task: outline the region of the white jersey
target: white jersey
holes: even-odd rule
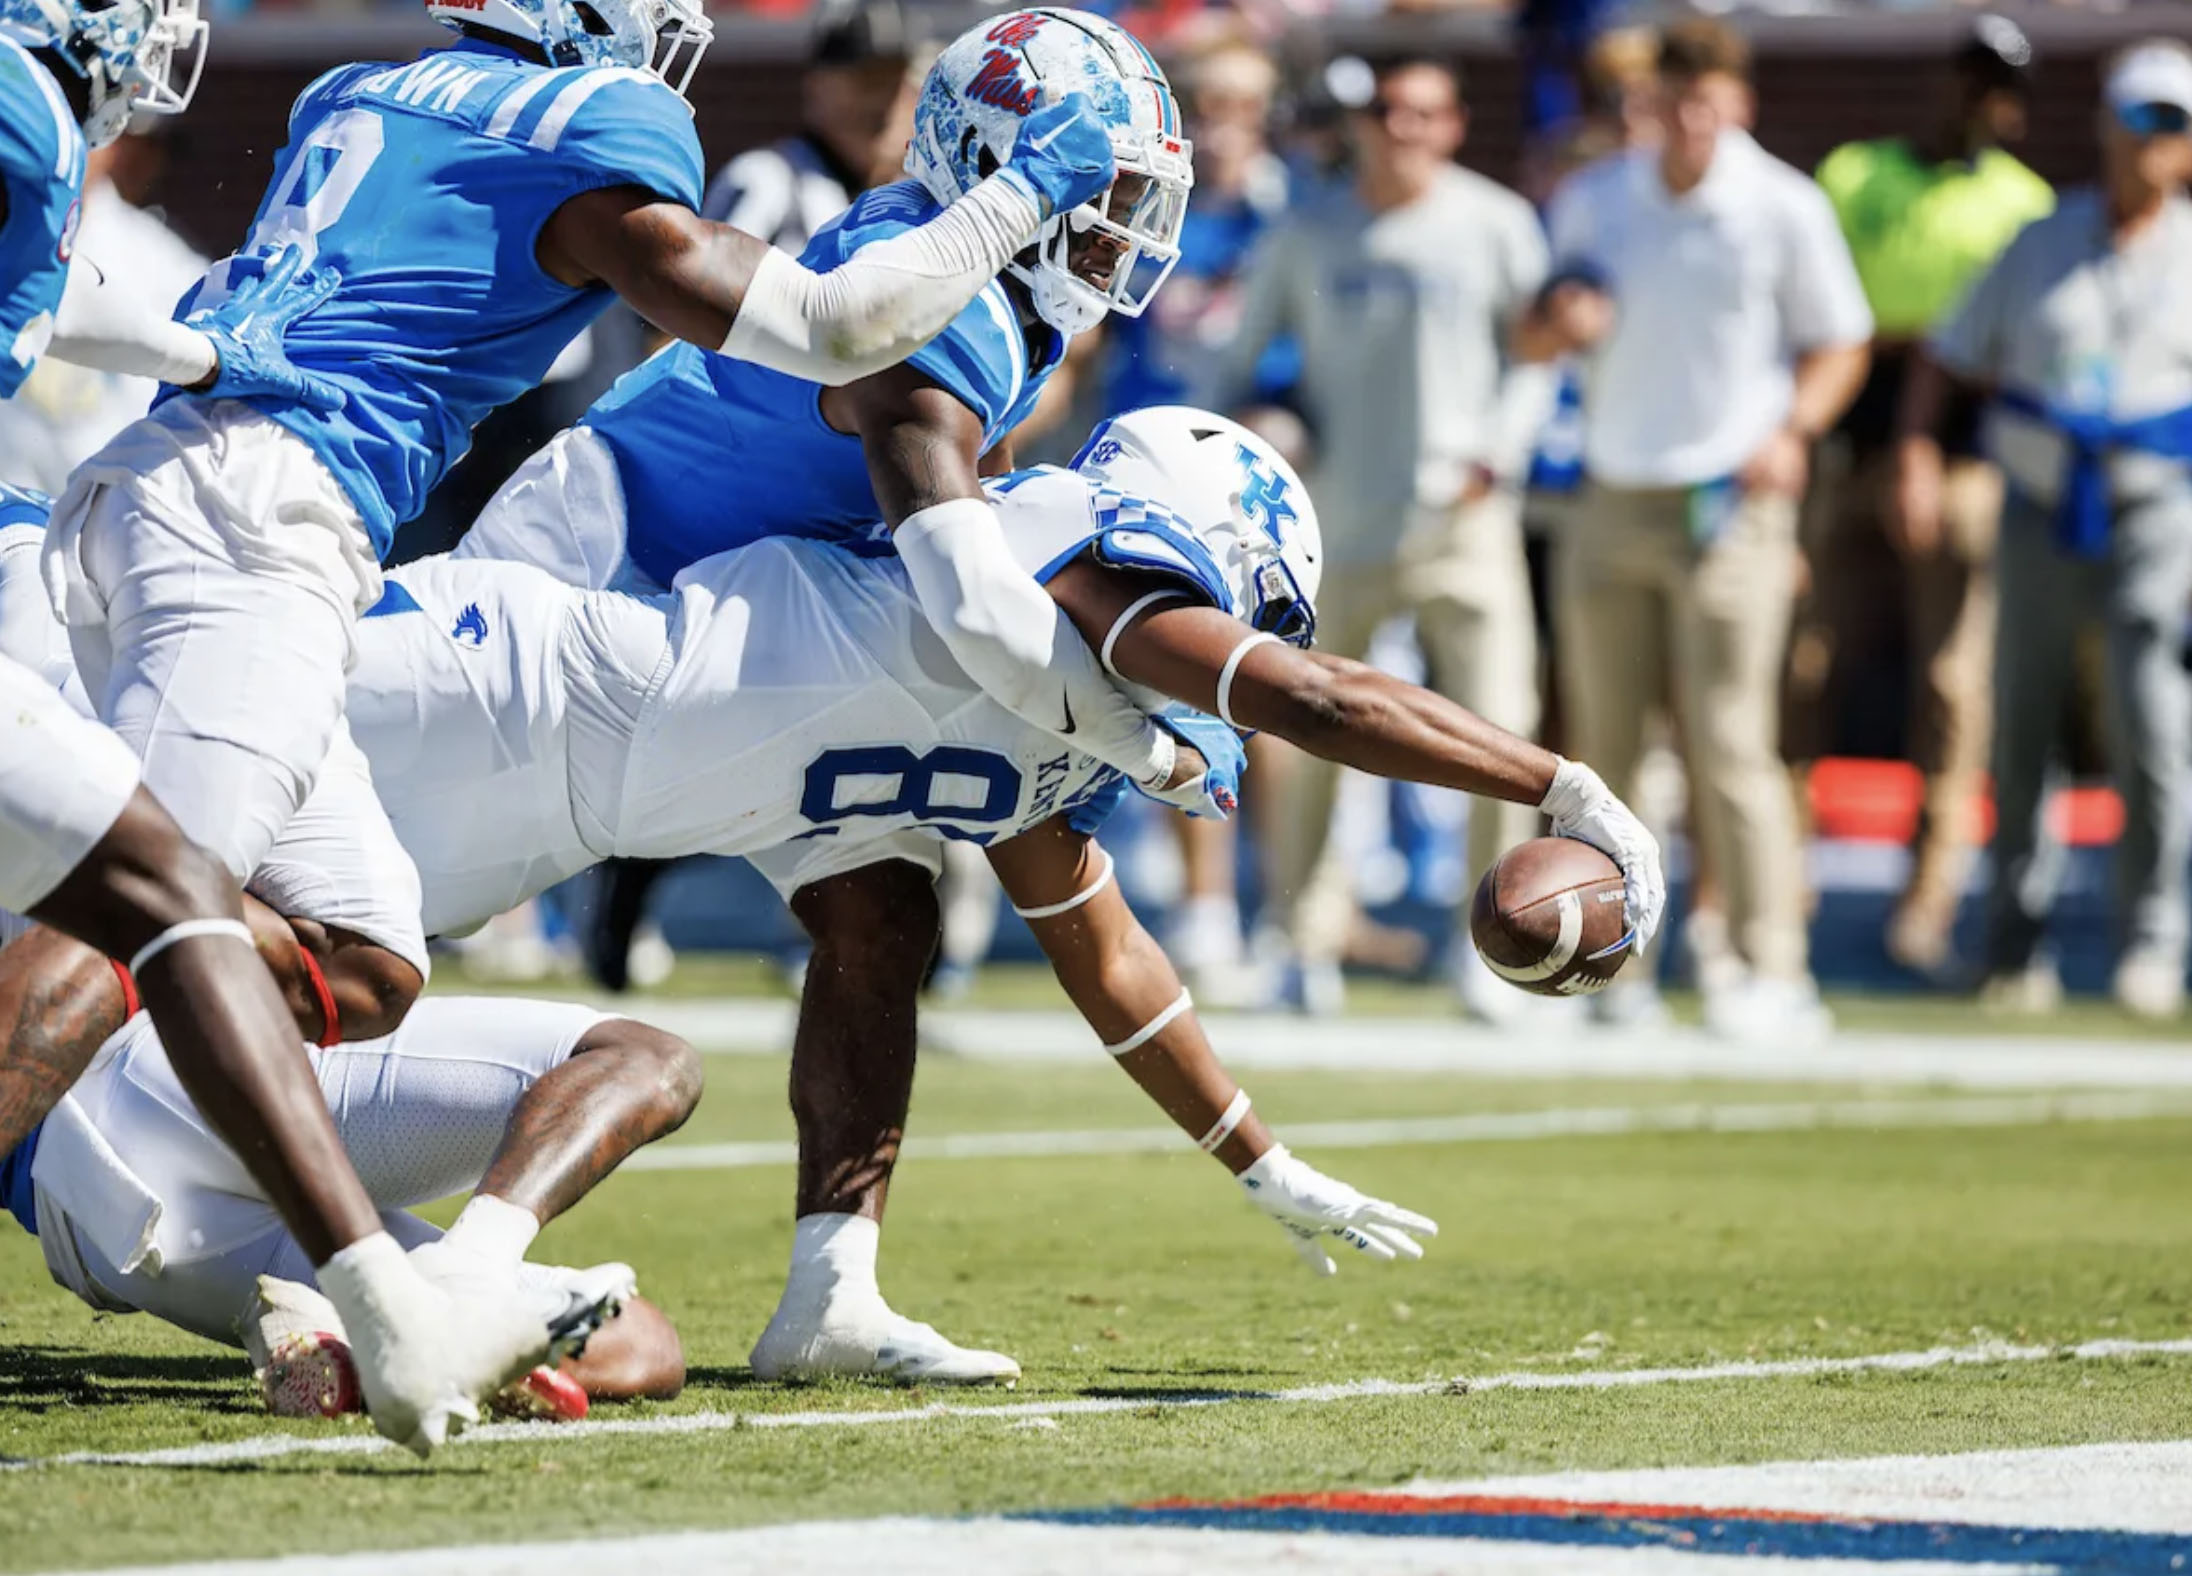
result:
[[[782,891],[893,856],[936,866],[938,840],[1002,841],[1065,812],[1091,830],[1123,786],[1113,771],[1016,718],[965,676],[931,628],[896,557],[883,548],[774,537],[692,565],[663,596],[575,590],[532,566],[465,557],[429,560],[394,572],[394,608],[363,623],[348,715],[399,835],[422,872],[428,934],[462,932],[601,858],[752,855]],[[1010,541],[1039,579],[1088,550],[1210,595],[1197,544],[1163,510],[1104,491],[1070,471],[1021,472],[995,489]]]

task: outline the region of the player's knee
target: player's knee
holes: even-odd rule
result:
[[[580,1038],[571,1055],[614,1058],[623,1088],[641,1108],[647,1133],[641,1142],[651,1142],[681,1127],[697,1106],[704,1088],[704,1072],[700,1056],[689,1043],[677,1036],[631,1019],[606,1019]]]

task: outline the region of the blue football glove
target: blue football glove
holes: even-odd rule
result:
[[[1238,805],[1238,785],[1247,761],[1240,737],[1222,720],[1177,704],[1153,715],[1152,720],[1199,753],[1207,764],[1205,772],[1171,789],[1136,788],[1148,797],[1185,811],[1191,818],[1224,820]]]
[[[300,250],[289,245],[271,258],[239,257],[229,261],[229,295],[220,305],[195,312],[183,321],[212,341],[219,360],[213,379],[202,391],[215,397],[265,397],[294,401],[326,414],[343,408],[347,397],[339,385],[294,367],[283,349],[284,330],[323,303],[340,284],[340,275],[332,269],[306,270]]]
[[[1011,155],[1000,173],[1015,180],[1035,198],[1046,220],[1095,199],[1112,185],[1117,172],[1109,131],[1088,95],[1076,92],[1031,111],[1023,123]]]

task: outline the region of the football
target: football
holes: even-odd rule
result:
[[[1624,883],[1618,867],[1606,853],[1573,838],[1547,837],[1524,842],[1503,853],[1476,887],[1470,914],[1471,933],[1480,955],[1498,976],[1532,994],[1555,996],[1590,994],[1610,983],[1633,952],[1623,909]]]

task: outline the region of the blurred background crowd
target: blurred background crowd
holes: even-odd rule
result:
[[[1736,18],[1577,0],[1152,3],[1119,13],[1162,53],[1188,115],[1198,174],[1179,266],[1148,314],[1089,334],[1016,446],[1021,462],[1065,459],[1102,414],[1169,401],[1227,410],[1283,444],[1310,481],[1326,540],[1319,646],[1387,666],[1596,766],[1664,832],[1679,898],[1670,940],[1589,1011],[1622,1026],[1656,1021],[1666,981],[1697,987],[1715,1032],[1786,1046],[1829,1031],[1816,981],[1970,991],[1991,1012],[2046,1012],[2070,983],[2153,1019],[2184,1013],[2192,848],[2192,118],[2192,7],[1766,7]],[[1531,813],[1350,778],[1259,738],[1238,819],[1222,826],[1141,815],[1115,840],[1128,890],[1154,910],[1204,1003],[1336,1012],[1359,970],[1445,979],[1469,1014],[1498,1023],[1547,1008],[1492,979],[1452,916],[1496,851],[1534,832]],[[794,19],[728,21],[692,96],[716,170],[708,210],[795,251],[860,188],[896,177],[919,75],[970,12],[835,0]],[[241,231],[290,96],[324,63],[433,42],[411,19],[296,26],[256,17],[218,28],[201,111],[179,128],[95,154],[83,224],[167,295]],[[708,860],[677,869],[616,866],[482,943],[478,968],[587,968],[612,987],[659,976],[674,946],[764,949],[799,967],[795,928],[758,878]],[[537,394],[493,418],[399,551],[446,548],[512,467],[650,348],[643,324],[612,315]],[[150,391],[48,362],[0,416],[0,475],[52,486]],[[937,991],[959,990],[986,958],[1025,948],[978,860],[951,863]]]

